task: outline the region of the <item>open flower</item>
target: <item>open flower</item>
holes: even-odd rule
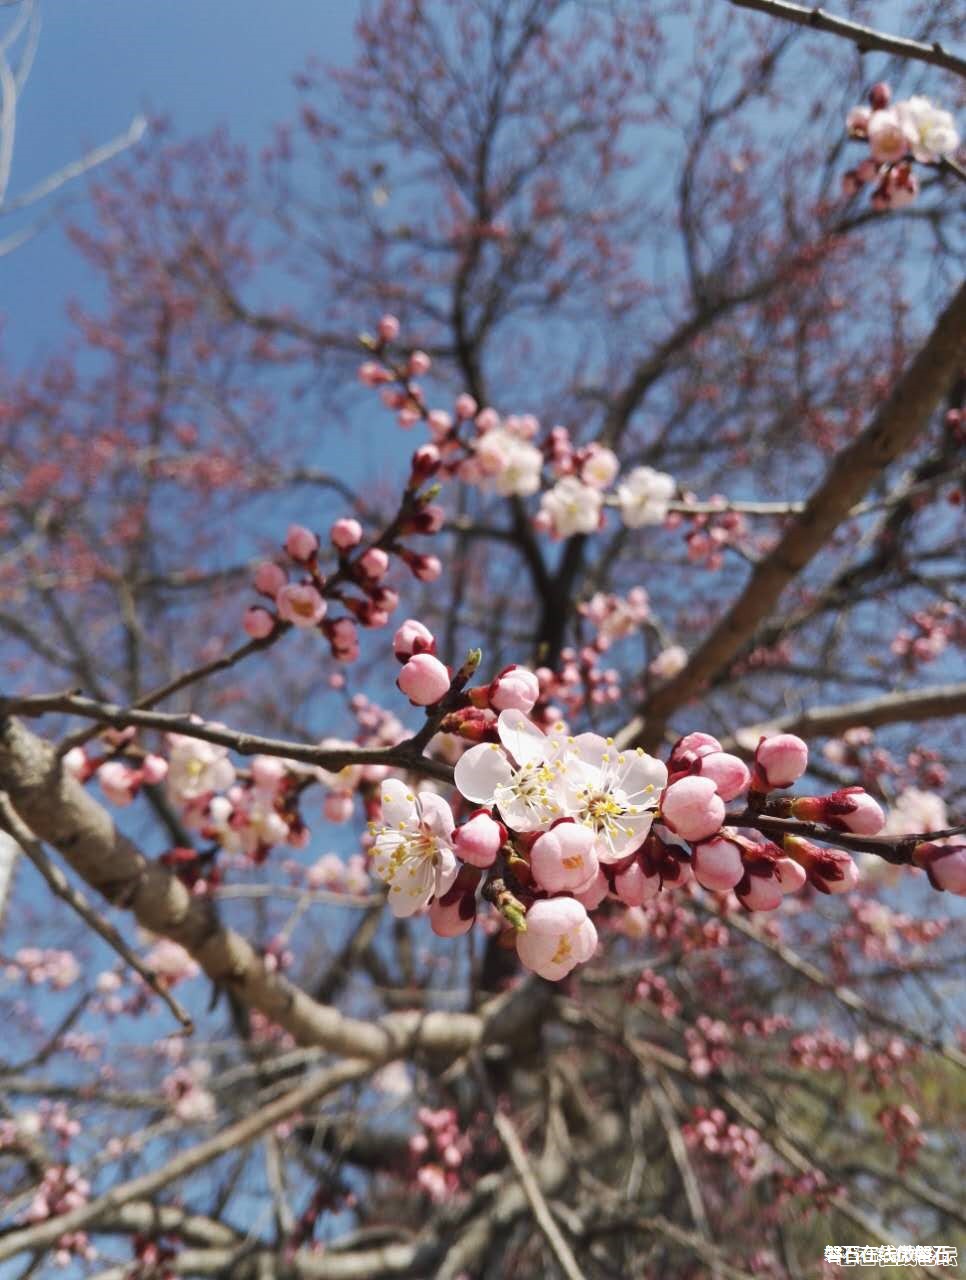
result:
[[[381,783],[381,799],[384,825],[374,830],[372,870],[389,885],[389,904],[395,916],[403,917],[412,915],[451,888],[459,869],[452,845],[452,835],[455,824],[451,808],[439,795],[426,791],[414,795],[401,780],[390,778]]]
[[[549,738],[519,710],[509,709],[499,715],[497,730],[502,746],[494,743],[481,744],[468,750],[455,765],[455,783],[462,795],[477,804],[498,808],[503,822],[513,830],[523,832],[534,831],[548,826],[557,818],[565,816],[560,736]]]
[[[667,782],[667,771],[664,764],[639,749],[620,751],[609,740],[588,732],[568,741],[564,776],[567,813],[595,832],[597,856],[602,863],[616,862],[642,844],[650,829],[660,795]]]

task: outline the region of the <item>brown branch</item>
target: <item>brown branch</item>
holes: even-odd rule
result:
[[[0,790],[0,829],[5,830],[17,843],[46,881],[51,890],[71,907],[91,929],[106,941],[131,968],[135,970],[150,989],[163,1000],[187,1034],[193,1034],[194,1026],[191,1016],[171,994],[167,987],[128,945],[116,928],[89,904],[85,898],[71,885],[60,869],[50,862],[41,845],[20,819],[4,793]]]
[[[78,875],[115,905],[130,909],[143,927],[183,945],[215,984],[227,988],[242,1002],[289,1032],[297,1042],[376,1062],[421,1050],[452,1057],[476,1047],[494,1035],[510,1035],[519,1018],[532,1022],[532,987],[527,984],[487,1005],[479,1014],[411,1010],[392,1013],[377,1021],[357,1020],[318,1002],[266,964],[247,940],[218,921],[214,904],[196,896],[165,866],[149,859],[116,828],[110,814],[59,763],[51,745],[30,732],[17,720],[0,723],[0,782],[22,822],[36,836],[58,849]]]
[[[661,686],[618,738],[622,745],[654,746],[662,740],[667,718],[680,706],[695,696],[733,659],[777,603],[784,589],[815,557],[850,510],[890,463],[911,445],[963,364],[966,341],[966,286],[964,282],[939,319],[928,340],[894,387],[893,392],[865,430],[833,460],[826,477],[808,501],[805,509],[787,528],[771,552],[760,561],[730,609],[690,658],[684,670]]]
[[[184,735],[228,747],[242,755],[263,754],[288,758],[336,772],[351,764],[379,764],[411,770],[451,783],[454,777],[451,766],[421,756],[411,744],[420,743],[421,731],[409,740],[389,748],[349,748],[336,750],[270,738],[233,730],[221,725],[193,720],[186,714],[148,711],[95,700],[69,692],[0,700],[0,716],[16,714],[31,717],[56,712],[84,717],[115,728],[131,726]]]
[[[211,1138],[179,1154],[156,1170],[116,1186],[103,1195],[72,1211],[14,1231],[0,1238],[0,1262],[25,1250],[43,1248],[52,1244],[64,1234],[84,1230],[104,1216],[115,1212],[130,1202],[146,1199],[173,1182],[183,1179],[225,1153],[243,1146],[278,1123],[346,1084],[362,1079],[373,1071],[373,1063],[368,1060],[349,1059],[337,1065],[321,1070],[305,1083],[260,1108],[255,1114],[235,1123]]]
[[[938,66],[962,77],[966,77],[966,60],[950,52],[938,41],[927,43],[903,37],[894,36],[831,14],[818,7],[799,5],[783,0],[728,0],[733,6],[756,11],[816,30],[833,34],[852,42],[861,53],[877,51]]]
[[[873,727],[900,722],[916,722],[928,719],[966,714],[966,682],[883,695],[846,704],[815,707],[736,730],[732,736],[722,742],[723,749],[730,751],[738,747],[752,752],[763,734],[794,733],[804,737],[817,736],[836,736],[853,726]]]

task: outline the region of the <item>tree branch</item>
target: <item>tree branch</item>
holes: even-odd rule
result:
[[[928,43],[891,35],[828,13],[821,8],[790,3],[786,0],[728,0],[733,6],[759,12],[816,30],[833,34],[852,42],[861,53],[877,51],[938,66],[962,77],[966,77],[966,60],[950,52],[938,41]]]

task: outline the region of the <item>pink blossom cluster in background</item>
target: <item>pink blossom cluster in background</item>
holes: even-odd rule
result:
[[[846,195],[855,195],[865,184],[874,183],[871,201],[873,208],[881,211],[902,209],[914,202],[920,190],[919,178],[914,170],[914,163],[935,166],[955,155],[960,141],[951,113],[934,105],[928,98],[917,96],[893,103],[889,85],[880,82],[870,89],[868,105],[857,105],[849,111],[846,122],[849,137],[869,143],[869,156],[843,176],[843,188]]]

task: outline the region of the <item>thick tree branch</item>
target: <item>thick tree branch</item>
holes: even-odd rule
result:
[[[774,608],[786,586],[812,561],[856,502],[891,462],[910,446],[966,360],[966,286],[964,282],[939,319],[931,335],[898,382],[890,396],[867,428],[835,459],[801,515],[791,522],[772,551],[758,564],[730,609],[690,658],[686,668],[656,691],[638,717],[618,735],[621,745],[653,746],[661,741],[669,715],[701,691],[712,678],[729,663],[752,636],[761,620]]]
[[[804,737],[835,736],[854,726],[872,727],[903,722],[912,722],[941,717],[945,719],[966,713],[966,682],[884,695],[844,704],[815,707],[738,729],[732,736],[722,741],[723,748],[729,752],[738,747],[752,752],[763,734],[794,733]]]

